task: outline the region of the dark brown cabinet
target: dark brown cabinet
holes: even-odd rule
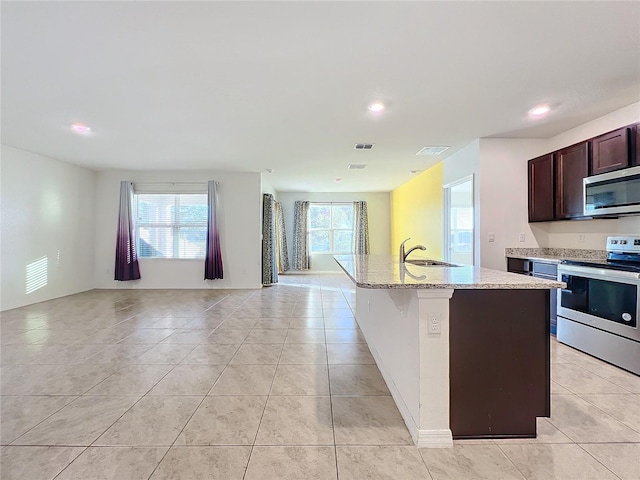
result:
[[[583,216],[583,178],[588,177],[588,142],[583,142],[560,150],[556,153],[555,164],[555,219],[566,219],[579,217]]]
[[[583,179],[588,176],[640,165],[640,122],[598,136],[566,148],[529,160],[528,165],[528,212],[529,222],[536,222],[585,218],[583,212]]]
[[[625,127],[595,138],[590,141],[592,154],[591,159],[591,175],[595,175],[615,170],[626,168],[630,166],[629,143],[629,134],[630,128]]]
[[[548,154],[529,161],[528,166],[528,179],[529,189],[528,210],[529,222],[548,221],[554,219],[554,175],[553,154]]]
[[[640,166],[640,122],[632,127],[631,136],[631,166]]]

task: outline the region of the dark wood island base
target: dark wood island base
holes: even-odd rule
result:
[[[550,341],[549,337],[550,319],[550,290],[520,289],[495,290],[471,289],[459,289],[454,292],[450,302],[450,428],[454,439],[536,437],[536,417],[550,417]]]

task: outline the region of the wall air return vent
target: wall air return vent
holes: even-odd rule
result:
[[[451,147],[447,146],[426,146],[416,153],[416,155],[433,155],[431,156],[439,155],[445,151],[449,148]]]
[[[359,150],[371,150],[374,146],[374,144],[358,143],[354,145],[354,149]]]
[[[364,164],[357,164],[353,163],[355,164],[348,164],[348,169],[351,170],[361,170],[363,169],[368,165]]]

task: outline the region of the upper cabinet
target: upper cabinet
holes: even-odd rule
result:
[[[583,178],[588,176],[589,157],[588,154],[588,142],[583,142],[556,152],[555,165],[555,219],[567,219],[583,216],[584,203],[583,198]]]
[[[584,206],[583,179],[588,176],[640,165],[640,122],[598,136],[528,161],[528,212],[529,222],[536,222],[584,218],[583,210]]]
[[[529,197],[529,222],[548,221],[554,219],[554,173],[553,154],[548,154],[529,161],[528,167]]]
[[[640,123],[636,123],[632,128],[631,139],[631,166],[640,166]]]
[[[595,175],[615,170],[626,168],[630,166],[630,127],[625,127],[597,137],[590,141],[592,150],[591,165],[591,175]]]

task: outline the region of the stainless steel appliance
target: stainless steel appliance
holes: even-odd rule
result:
[[[640,237],[608,237],[607,242],[607,261],[563,261],[558,268],[558,279],[566,283],[567,287],[558,291],[557,339],[562,342],[634,373],[640,375],[640,330],[638,324],[640,313]]]
[[[588,177],[583,179],[584,216],[592,216],[607,215],[611,216],[635,214],[640,214],[640,166],[625,169]]]

